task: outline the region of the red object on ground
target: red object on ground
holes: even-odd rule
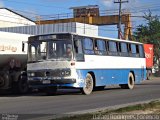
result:
[[[146,60],[146,68],[152,68],[153,64],[153,53],[154,55],[153,50],[153,44],[144,44],[144,49]]]

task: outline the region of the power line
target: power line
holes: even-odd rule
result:
[[[136,13],[140,12],[142,12],[147,11],[145,10],[149,7],[153,8],[154,6],[158,7],[160,6],[156,4],[152,4],[150,5],[146,5],[135,7],[134,9],[130,9],[132,10],[131,12],[133,13],[135,13],[135,11],[135,8],[137,12]],[[44,17],[51,16],[52,19],[54,16],[55,15],[43,15],[35,14],[32,12],[28,12],[20,10],[15,10],[26,14],[32,15],[31,14],[34,16],[31,18],[35,18],[35,16],[39,16],[43,18]],[[110,9],[112,10],[106,10],[104,11],[108,12],[108,15],[110,11],[110,14],[117,14],[118,11],[114,9]],[[35,4],[34,4],[28,3],[30,6],[30,4],[36,6],[34,5],[39,6],[39,4]],[[26,4],[26,2],[17,2],[21,4]],[[14,2],[14,3],[18,1],[12,0],[13,1],[10,0],[6,0],[9,1]],[[154,11],[158,11],[160,9],[157,8],[156,10],[154,7]],[[53,6],[45,6],[46,7],[52,7],[53,9]],[[137,9],[142,9],[138,11],[137,10]],[[44,6],[45,5],[40,4],[40,5]],[[61,7],[56,7],[59,8]],[[71,14],[70,12],[69,14]],[[132,12],[133,11],[134,11],[134,12]]]
[[[25,4],[26,6],[26,4],[34,6],[39,6],[53,8],[58,8],[67,9],[69,8],[60,7],[47,5],[34,3],[22,2],[17,1],[13,0],[2,0],[4,1],[8,1],[20,4]],[[136,6],[131,10],[135,10],[136,8],[136,11],[138,7],[138,9],[142,9],[142,8],[146,10],[146,9],[150,7],[151,8],[155,7],[154,8],[156,7],[154,6],[159,7],[159,5],[155,4],[150,4],[148,5],[144,5],[136,7]],[[105,10],[109,12],[109,11],[112,12],[110,11],[115,11],[115,9],[111,9],[113,10]],[[22,10],[18,10],[21,11],[22,13]],[[30,12],[32,15],[33,13]],[[29,14],[29,12],[27,13]],[[118,1],[119,1],[120,0],[118,0]],[[26,11],[25,12],[26,14]],[[43,15],[42,14],[42,16],[43,16]]]
[[[121,10],[122,3],[125,3],[129,1],[125,1],[119,0],[118,1],[114,1],[114,3],[119,3],[119,18],[118,31],[118,37],[120,40],[122,31],[121,28],[121,21],[122,9]]]

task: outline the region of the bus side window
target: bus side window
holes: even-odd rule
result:
[[[139,47],[139,55],[142,59],[143,58],[145,57],[143,45],[138,45]]]
[[[94,54],[93,45],[93,40],[90,38],[84,38],[83,43],[83,47],[85,55],[86,54],[93,55]]]
[[[118,52],[117,43],[113,41],[109,41],[108,43],[109,47],[109,53],[107,54],[111,55],[116,56],[118,55]]]
[[[129,56],[128,55],[127,43],[123,42],[121,42],[120,44],[119,42],[120,55],[125,57]]]
[[[139,50],[139,46],[137,44],[136,46],[136,57],[140,57]]]
[[[106,55],[106,48],[105,41],[103,40],[95,40],[95,46],[94,51],[95,49],[95,54],[104,55]]]
[[[74,43],[75,56],[77,61],[81,61],[84,60],[84,56],[82,46],[82,42],[79,38],[79,40],[75,40]]]
[[[131,44],[128,44],[128,51],[131,57]]]
[[[133,57],[137,57],[136,44],[132,44],[130,45],[131,47],[131,56]]]
[[[75,40],[74,42],[74,46],[76,54],[83,54],[82,44],[81,40]]]

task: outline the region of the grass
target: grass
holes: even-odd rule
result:
[[[159,114],[160,116],[160,101],[152,101],[152,102],[141,104],[134,105],[121,108],[112,110],[107,110],[99,111],[94,113],[90,113],[78,115],[73,115],[61,118],[55,119],[58,120],[93,120],[96,115],[101,115],[101,116],[105,115],[116,114],[127,114],[127,112],[134,112],[131,114],[136,114],[138,112],[139,114],[139,111],[145,111],[149,110],[154,112],[151,114]]]

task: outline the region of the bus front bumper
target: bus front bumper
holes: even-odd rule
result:
[[[29,85],[44,85],[59,84],[71,84],[76,83],[76,79],[74,79],[68,78],[70,79],[66,78],[68,79],[64,78],[58,78],[44,77],[46,78],[42,77],[29,77],[28,80]]]

